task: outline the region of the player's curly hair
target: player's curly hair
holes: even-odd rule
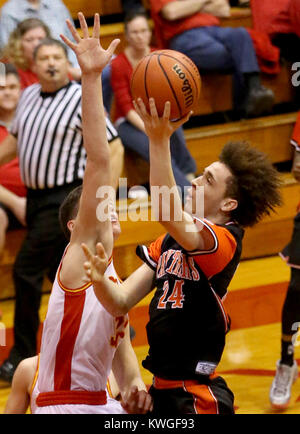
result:
[[[227,183],[226,196],[231,197],[239,202],[236,209],[232,211],[231,217],[239,223],[242,227],[252,226],[262,219],[265,215],[269,215],[274,209],[282,203],[280,189],[281,182],[279,172],[275,169],[270,161],[265,154],[249,145],[247,142],[229,142],[224,147],[218,159],[228,167],[232,174],[232,177],[228,178]]]
[[[82,192],[82,184],[72,190],[66,197],[62,203],[59,210],[59,219],[60,225],[62,229],[67,240],[70,240],[70,232],[67,226],[68,222],[76,217],[78,212],[80,199]]]

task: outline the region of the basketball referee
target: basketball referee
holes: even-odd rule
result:
[[[10,382],[18,364],[22,359],[35,355],[37,350],[37,341],[36,337],[39,325],[39,310],[43,280],[46,275],[53,282],[66,242],[59,224],[58,213],[61,203],[71,190],[82,182],[85,166],[86,156],[83,144],[81,120],[81,85],[68,79],[68,61],[66,47],[59,41],[45,38],[37,48],[35,54],[35,62],[39,83],[28,87],[22,94],[10,132],[0,148],[0,166],[18,154],[21,174],[23,180],[28,190],[26,216],[28,231],[14,264],[13,275],[16,299],[14,321],[14,345],[9,355],[0,368],[0,380]],[[107,136],[111,147],[115,152],[123,146],[116,131],[107,118]]]

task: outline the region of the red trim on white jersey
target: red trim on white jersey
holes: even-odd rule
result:
[[[76,294],[68,293],[65,294],[63,319],[61,325],[61,329],[60,338],[56,350],[56,360],[54,374],[54,391],[63,390],[69,390],[71,386],[71,376],[72,360],[75,344],[78,334],[85,302],[86,292],[81,292]]]

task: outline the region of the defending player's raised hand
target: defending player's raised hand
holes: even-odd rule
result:
[[[149,103],[150,113],[148,112],[144,103],[142,99],[138,97],[138,100],[133,102],[136,111],[142,119],[144,123],[146,133],[150,140],[158,144],[165,138],[169,139],[172,134],[190,118],[192,111],[185,116],[181,119],[177,121],[170,121],[171,105],[169,101],[165,103],[163,116],[159,118],[154,98],[149,98]]]
[[[88,74],[89,73],[101,73],[105,66],[109,63],[116,48],[120,41],[119,39],[113,40],[107,50],[103,49],[100,42],[100,19],[99,14],[95,14],[93,31],[91,38],[89,35],[89,30],[84,15],[80,12],[78,15],[83,36],[81,37],[70,21],[66,20],[68,26],[74,38],[75,42],[70,41],[65,35],[60,35],[62,39],[76,54],[82,73]]]
[[[93,282],[100,282],[103,277],[108,265],[108,258],[104,249],[102,243],[97,243],[96,248],[96,255],[93,254],[86,244],[82,243],[82,248],[87,260],[84,264],[84,268],[86,276],[84,280],[86,282],[92,281]]]
[[[129,394],[123,399],[122,399],[121,403],[124,409],[130,414],[146,414],[152,410],[153,406],[152,399],[151,395],[144,390],[140,390],[134,385],[131,389]]]

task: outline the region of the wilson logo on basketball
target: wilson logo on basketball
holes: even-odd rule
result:
[[[172,67],[174,71],[182,81],[182,92],[184,93],[185,103],[185,107],[189,107],[193,105],[194,101],[193,91],[190,83],[184,72],[183,72],[178,64],[176,64]]]

